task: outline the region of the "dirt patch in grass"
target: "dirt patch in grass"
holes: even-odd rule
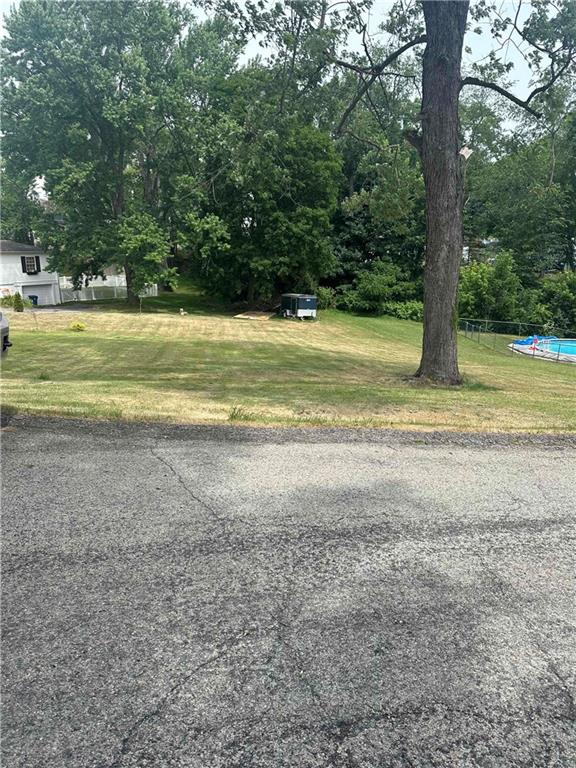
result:
[[[234,319],[265,321],[272,319],[275,316],[269,312],[244,312],[239,314],[234,315]]]

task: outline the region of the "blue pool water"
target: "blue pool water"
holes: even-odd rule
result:
[[[563,339],[540,342],[537,345],[538,348],[554,353],[564,355],[571,355],[576,357],[576,339],[571,340]]]

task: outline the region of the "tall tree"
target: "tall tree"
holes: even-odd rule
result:
[[[6,18],[7,35],[3,44],[3,57],[5,153],[14,168],[45,179],[45,189],[62,218],[58,223],[49,217],[39,229],[45,245],[50,249],[52,265],[79,281],[101,273],[111,263],[125,269],[129,299],[133,301],[144,284],[166,278],[167,239],[161,236],[151,210],[157,188],[155,162],[157,144],[166,130],[167,106],[163,94],[173,76],[173,57],[185,20],[178,4],[156,0],[116,0],[104,3],[79,1],[24,0]],[[130,235],[131,225],[140,229]],[[133,235],[140,239],[135,248]]]
[[[565,124],[562,134],[556,137],[554,151],[550,137],[542,137],[525,144],[521,144],[504,157],[475,170],[471,182],[470,196],[471,210],[467,217],[468,224],[485,237],[497,239],[501,246],[513,253],[524,284],[535,283],[544,271],[570,264],[574,228],[573,209],[573,192],[570,188],[571,175],[565,172],[573,160],[568,144],[568,124]]]
[[[40,210],[33,187],[33,179],[27,171],[15,172],[10,167],[3,167],[2,172],[2,183],[1,188],[2,196],[1,205],[0,228],[2,239],[6,239],[29,244],[33,244],[33,233],[35,222],[40,214]]]
[[[279,109],[275,84],[275,72],[253,63],[227,80],[226,140],[212,145],[205,175],[210,181],[209,194],[202,207],[201,218],[189,217],[194,268],[210,289],[231,299],[268,300],[283,289],[311,290],[335,266],[330,240],[331,216],[335,208],[340,177],[340,161],[330,136],[297,115]]]
[[[426,187],[427,230],[424,293],[424,330],[421,362],[417,376],[446,384],[457,384],[460,380],[457,357],[456,324],[458,277],[462,251],[463,164],[459,120],[459,97],[461,89],[467,85],[480,86],[494,91],[537,116],[533,103],[567,73],[575,62],[576,42],[576,7],[568,0],[555,5],[554,14],[546,2],[537,2],[523,26],[519,25],[520,0],[514,19],[501,17],[495,4],[481,0],[473,8],[474,19],[491,19],[493,32],[498,39],[516,34],[530,47],[529,61],[539,82],[526,99],[521,99],[495,81],[475,76],[461,77],[462,52],[470,8],[467,0],[446,1],[422,0],[420,4],[396,5],[390,13],[387,28],[406,41],[379,63],[370,62],[362,67],[340,59],[339,64],[357,71],[361,79],[358,91],[350,106],[354,106],[402,53],[418,44],[426,43],[422,64],[422,95],[421,130],[409,132],[407,136],[420,152]],[[490,58],[490,68],[484,67],[480,74],[503,74],[507,69],[494,52]],[[423,13],[425,30],[421,28],[420,9]]]
[[[462,251],[463,159],[459,115],[459,98],[463,86],[481,87],[493,91],[534,115],[539,115],[537,105],[542,96],[573,68],[576,48],[576,6],[572,0],[560,0],[553,4],[545,0],[534,0],[527,16],[522,20],[520,0],[513,17],[502,17],[499,4],[490,0],[478,0],[470,7],[469,0],[401,0],[393,5],[381,27],[389,35],[386,53],[378,59],[371,45],[364,16],[372,2],[329,3],[317,0],[307,3],[291,0],[284,4],[260,2],[246,4],[247,13],[235,0],[205,0],[206,4],[239,17],[244,30],[277,41],[291,73],[298,72],[298,42],[303,39],[302,29],[308,32],[307,41],[321,41],[324,29],[331,29],[332,39],[325,38],[325,51],[316,50],[319,70],[330,62],[355,72],[358,77],[358,87],[335,131],[341,134],[356,106],[369,97],[405,53],[426,45],[421,61],[422,96],[419,129],[407,131],[405,136],[419,149],[425,181],[427,209],[424,330],[421,362],[417,374],[421,378],[448,384],[460,382],[456,343],[456,322],[458,276]],[[469,19],[487,23],[497,44],[488,59],[463,78],[461,74],[463,45]],[[504,87],[510,65],[503,60],[503,52],[515,36],[527,48],[526,57],[534,75],[534,88],[524,100]],[[337,46],[350,29],[360,33],[364,54],[338,55]],[[287,17],[295,34],[286,35]]]
[[[469,4],[464,0],[453,2],[423,2],[426,27],[426,47],[423,58],[422,81],[422,127],[421,140],[415,140],[421,153],[426,193],[426,262],[424,284],[424,331],[421,363],[417,373],[420,377],[451,384],[459,382],[456,335],[457,289],[463,239],[462,207],[463,199],[463,171],[460,150],[458,106],[461,83],[460,75],[462,50]]]

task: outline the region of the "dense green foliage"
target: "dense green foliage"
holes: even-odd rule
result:
[[[462,268],[459,295],[459,310],[462,317],[477,319],[488,319],[498,321],[519,321],[554,328],[560,331],[574,331],[576,327],[576,272],[569,271],[547,274],[536,287],[526,288],[521,282],[516,264],[510,252],[503,251],[487,262],[474,262]]]
[[[576,115],[572,114],[545,136],[522,142],[495,162],[480,164],[473,168],[470,183],[470,214],[467,222],[469,233],[497,239],[502,247],[512,252],[523,280],[530,285],[542,272],[557,268],[574,267],[576,227],[575,206],[576,142]]]
[[[21,296],[22,295],[18,292],[11,295],[3,296],[0,299],[0,307],[4,307],[13,308],[17,311],[23,311],[27,307],[32,307],[34,303],[30,300]]]
[[[325,3],[240,4],[212,1],[186,5],[170,0],[142,0],[105,2],[24,0],[7,16],[4,46],[4,163],[2,236],[26,242],[33,230],[50,253],[51,266],[81,284],[113,264],[126,270],[132,300],[147,283],[175,284],[179,273],[196,278],[212,294],[234,301],[273,304],[281,291],[318,291],[321,306],[420,320],[425,252],[425,199],[418,154],[406,139],[406,131],[419,127],[418,54],[406,54],[349,115],[345,109],[357,93],[356,73],[331,66],[328,53],[345,40],[366,3],[339,4],[327,15]],[[576,239],[576,117],[571,83],[561,82],[541,104],[543,120],[526,119],[480,90],[461,97],[461,140],[474,150],[466,171],[465,237],[469,255],[461,274],[460,311],[465,316],[576,326],[574,278]],[[575,14],[563,3],[557,20],[531,16],[531,37],[552,43],[561,21],[567,41]],[[255,31],[273,53],[248,61],[241,57],[248,36]],[[393,6],[386,31],[404,41],[403,24],[418,25],[418,15],[406,20]],[[48,199],[42,206],[30,191],[41,176]],[[494,58],[478,74],[506,76]],[[216,13],[211,19],[194,18],[196,4]],[[360,66],[367,64],[367,50],[350,58]],[[502,20],[492,29],[496,38],[508,28]],[[381,60],[389,51],[373,47],[371,56]]]
[[[493,263],[481,262],[474,262],[462,269],[461,274],[459,299],[461,315],[471,318],[488,318],[501,321],[515,319],[518,315],[519,305],[520,282],[517,276],[514,260],[509,252],[501,252],[495,258]]]
[[[562,328],[576,329],[576,272],[566,272],[543,279],[541,292],[542,304],[550,319],[554,324]]]
[[[12,308],[17,312],[24,312],[24,302],[22,297],[20,293],[16,292],[12,298]]]
[[[231,297],[245,296],[251,303],[256,298],[269,300],[281,290],[309,291],[316,288],[319,277],[334,271],[336,263],[330,238],[332,215],[336,209],[340,162],[330,138],[313,126],[291,125],[278,121],[277,125],[261,131],[250,145],[239,149],[232,165],[214,181],[210,216],[217,217],[226,240],[226,247],[206,247],[206,235],[201,239],[205,249],[197,248],[193,254],[192,267],[203,279],[210,290]]]

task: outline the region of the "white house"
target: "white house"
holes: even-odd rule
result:
[[[18,292],[24,297],[36,296],[38,305],[61,304],[58,274],[46,271],[48,257],[42,250],[37,247],[6,240],[1,240],[0,245],[0,295],[7,296]]]
[[[105,279],[99,277],[91,280],[88,286],[75,290],[70,279],[55,272],[47,272],[46,267],[48,257],[39,247],[3,240],[0,243],[0,296],[8,296],[18,292],[24,297],[37,297],[38,306],[59,304],[63,302],[82,301],[116,298],[125,298],[127,294],[125,273],[112,267],[104,269]],[[156,296],[158,292],[157,285],[151,285],[142,293],[147,296]]]

